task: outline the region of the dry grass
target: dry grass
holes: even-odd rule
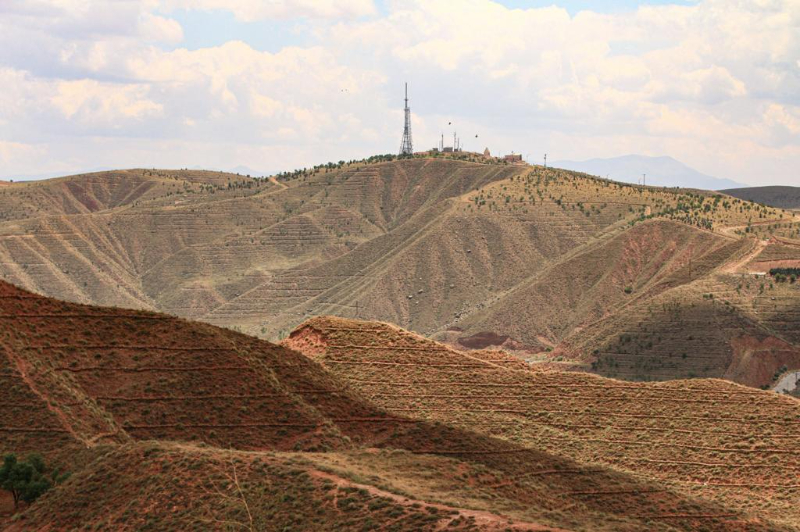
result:
[[[356,387],[378,405],[392,413],[451,424],[588,464],[602,464],[668,485],[687,494],[696,494],[740,510],[751,510],[796,524],[799,517],[793,503],[800,489],[796,474],[800,469],[800,404],[796,400],[718,380],[679,381],[657,384],[621,382],[578,373],[520,371],[472,357],[387,325],[320,317],[307,323],[290,336],[287,344],[304,351]]]

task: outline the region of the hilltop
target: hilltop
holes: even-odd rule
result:
[[[766,263],[775,249],[763,243],[783,239],[777,258],[782,265],[800,264],[800,247],[785,243],[800,238],[800,224],[793,213],[706,191],[633,186],[565,170],[508,164],[475,156],[398,159],[388,156],[359,161],[333,163],[265,179],[195,170],[125,170],[13,185],[0,190],[0,277],[32,291],[72,301],[170,313],[276,340],[311,316],[323,314],[388,321],[463,348],[508,348],[524,358],[635,380],[720,376],[754,386],[770,386],[777,372],[800,367],[793,322],[799,284],[776,283],[753,265]],[[674,334],[686,325],[672,318],[707,305],[718,309],[726,327],[709,330],[710,320],[693,320],[686,335]],[[751,373],[742,359],[758,361],[758,370]],[[634,310],[647,319],[630,319]]]
[[[97,527],[130,530],[337,528],[359,530],[366,526],[398,530],[696,530],[792,530],[796,510],[782,506],[795,488],[782,485],[795,467],[792,440],[781,440],[782,454],[769,447],[790,434],[798,402],[756,390],[745,396],[765,414],[742,438],[751,438],[757,452],[731,451],[746,472],[754,467],[775,486],[746,505],[738,501],[739,487],[729,499],[702,491],[695,494],[670,479],[666,486],[652,464],[635,471],[629,462],[557,450],[558,439],[531,446],[528,436],[535,427],[522,421],[520,436],[488,427],[503,417],[465,423],[462,413],[441,422],[426,398],[420,408],[406,409],[412,399],[392,389],[399,403],[360,382],[361,372],[346,377],[314,348],[331,349],[306,332],[346,334],[341,340],[370,343],[381,358],[407,365],[409,349],[419,364],[456,369],[466,361],[470,373],[504,379],[511,388],[538,377],[515,359],[495,353],[461,354],[388,325],[321,319],[305,326],[289,340],[309,355],[224,329],[154,313],[80,305],[44,298],[0,282],[0,332],[2,336],[5,416],[0,425],[0,443],[5,452],[39,452],[74,474],[6,524],[8,530]],[[501,416],[510,416],[511,400],[500,393],[491,409]],[[558,373],[571,391],[564,400],[578,400],[576,374]],[[625,392],[627,385],[584,375],[591,382]],[[782,463],[760,463],[761,454],[784,456]],[[736,399],[741,387],[713,384]],[[365,368],[374,362],[353,351]],[[427,368],[428,381],[444,369]],[[634,405],[662,399],[659,394]]]
[[[765,186],[761,187],[750,187],[726,189],[721,191],[725,194],[745,200],[784,209],[800,209],[800,187],[784,186]]]

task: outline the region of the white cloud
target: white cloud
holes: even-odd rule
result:
[[[34,157],[40,155],[43,151],[41,147],[16,142],[0,141],[0,161],[5,165],[13,165],[28,162]]]
[[[48,155],[86,166],[151,165],[158,161],[172,166],[237,164],[277,170],[397,149],[399,136],[402,81],[410,80],[416,145],[432,146],[451,120],[464,138],[497,151],[547,151],[557,158],[609,156],[636,151],[672,155],[706,171],[739,180],[758,179],[755,162],[790,161],[775,179],[794,180],[793,167],[800,167],[800,100],[800,4],[794,0],[703,0],[692,6],[648,6],[631,13],[601,14],[585,11],[573,16],[559,7],[511,10],[489,0],[462,0],[457,9],[447,0],[413,0],[389,2],[386,13],[378,13],[372,0],[117,0],[5,0],[0,7],[0,140],[24,145],[47,146]],[[171,18],[177,9],[226,10],[242,21],[277,20],[303,37],[302,44],[261,50],[239,40],[192,50],[180,47],[187,30]],[[175,148],[167,155],[159,149],[167,142]]]
[[[361,17],[374,14],[376,10],[372,0],[213,0],[162,0],[162,8],[169,10],[178,9],[222,10],[231,11],[237,19],[247,22],[268,19],[313,18],[321,18],[328,19]]]
[[[174,20],[145,12],[141,14],[138,23],[138,30],[143,39],[150,41],[176,43],[183,41],[183,31],[179,23]]]
[[[149,87],[145,85],[125,85],[105,83],[101,83],[94,80],[59,81],[56,86],[56,95],[51,98],[52,103],[67,119],[79,118],[84,121],[93,122],[107,122],[112,123],[122,119],[142,119],[148,116],[159,115],[163,110],[163,106],[147,98]]]

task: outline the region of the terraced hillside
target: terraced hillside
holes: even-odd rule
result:
[[[471,431],[456,417],[452,425],[384,409],[343,378],[298,352],[228,330],[153,313],[78,305],[44,298],[0,282],[0,335],[6,384],[0,390],[4,414],[0,422],[0,445],[4,452],[41,452],[74,474],[3,526],[8,530],[86,529],[143,530],[309,529],[464,530],[793,530],[790,520],[761,515],[762,500],[755,501],[755,510],[657,484],[652,478],[597,463],[586,463],[481,430]],[[477,357],[460,355],[488,367],[526,368],[518,360],[480,351]],[[527,376],[529,370],[505,370]]]
[[[800,466],[800,403],[795,399],[718,380],[680,380],[663,383],[628,383],[577,372],[519,370],[514,359],[498,354],[492,361],[473,356],[386,324],[331,318],[317,318],[307,321],[291,334],[284,344],[300,350],[349,383],[382,408],[394,414],[449,424],[557,455],[578,462],[605,466],[655,482],[663,489],[672,489],[740,509],[759,507],[758,513],[790,526],[800,526],[800,515],[796,503],[800,487],[796,479]],[[623,489],[590,495],[623,503],[649,496]]]
[[[707,322],[695,322],[708,355],[695,351],[695,343],[666,332],[652,357],[682,357],[659,366],[646,362],[631,371],[617,370],[606,357],[620,336],[639,333],[626,310],[661,307],[667,302],[691,308],[704,304],[703,296],[737,283],[735,277],[747,271],[741,261],[765,238],[793,240],[800,226],[793,213],[703,191],[630,186],[564,170],[501,164],[493,159],[424,157],[399,160],[379,156],[371,161],[330,164],[266,179],[199,171],[129,170],[10,185],[0,193],[0,278],[32,291],[75,302],[166,312],[272,339],[282,338],[306,318],[323,314],[388,321],[463,348],[506,347],[529,359],[569,362],[576,366],[626,378],[642,380],[692,376],[726,377],[761,387],[785,364],[798,368],[794,357],[769,353],[758,376],[726,371],[736,357],[735,342],[756,332],[762,346],[781,345],[781,353],[796,349],[792,335],[779,333],[794,328],[795,284],[782,292],[788,314],[756,313],[761,295],[740,291],[741,305],[723,333],[703,334]]]
[[[346,410],[350,415],[368,417],[375,412],[338,399],[328,375],[306,360],[267,343],[204,324],[192,324],[173,317],[145,312],[82,306],[33,295],[0,282],[0,296],[5,374],[14,384],[6,389],[20,394],[18,408],[9,396],[4,403],[10,406],[4,425],[6,433],[21,440],[17,445],[14,439],[3,441],[6,450],[48,449],[45,440],[57,448],[65,438],[80,446],[92,446],[105,441],[122,442],[145,439],[185,439],[244,449],[285,449],[343,445],[343,435],[333,427],[326,428],[327,415]],[[30,438],[41,436],[42,442]]]
[[[636,297],[619,311],[595,322],[570,336],[560,347],[566,355],[581,353],[584,361],[590,361],[594,370],[612,377],[639,380],[663,380],[671,378],[721,377],[752,386],[767,388],[772,386],[782,372],[800,366],[800,355],[798,329],[798,285],[790,282],[781,282],[764,273],[777,266],[792,267],[800,264],[800,247],[785,244],[780,240],[764,241],[743,240],[735,258],[717,266],[707,275],[700,275],[686,283],[645,297]],[[700,265],[695,261],[691,267],[696,271]]]

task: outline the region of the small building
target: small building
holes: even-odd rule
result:
[[[520,154],[516,154],[512,153],[512,154],[504,156],[504,160],[507,162],[513,163],[522,162],[522,155]]]
[[[483,153],[483,156],[486,158],[491,158],[491,154],[489,149],[490,148],[486,147]]]

